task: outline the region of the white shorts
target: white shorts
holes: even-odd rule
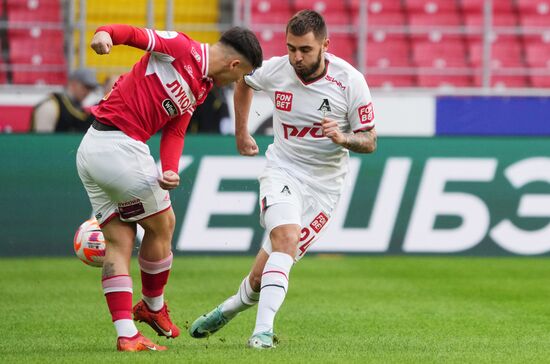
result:
[[[267,167],[259,177],[260,187],[259,197],[261,210],[260,217],[260,223],[266,230],[266,237],[261,247],[269,254],[273,251],[269,235],[272,229],[281,225],[292,224],[301,225],[301,236],[295,258],[296,262],[305,254],[307,250],[321,235],[325,230],[338,203],[339,195],[332,194],[316,190],[280,168]],[[266,222],[265,212],[273,205],[281,205],[277,209],[277,214],[270,215]]]
[[[77,169],[89,197],[96,218],[101,227],[118,214],[121,221],[131,222],[140,220],[166,210],[171,206],[169,192],[160,188],[158,181],[159,172],[147,145],[131,138],[120,131],[99,131],[90,126],[77,151]]]

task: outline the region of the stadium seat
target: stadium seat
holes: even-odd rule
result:
[[[467,75],[441,75],[423,74],[419,73],[417,76],[417,80],[418,86],[423,87],[431,88],[464,87],[471,87],[473,83],[471,76]]]
[[[543,15],[550,14],[550,0],[516,0],[517,4],[518,10],[521,14],[536,14]]]
[[[377,14],[392,13],[401,12],[402,10],[401,2],[393,0],[370,0],[367,4],[367,10],[369,14]],[[350,9],[354,14],[358,14],[360,10],[360,2],[364,0],[350,0]]]
[[[45,72],[37,72],[25,70],[20,70],[15,65],[12,72],[12,83],[15,84],[40,85],[48,84],[49,85],[65,85],[67,81],[67,76],[65,71]]]
[[[457,7],[455,1],[445,0],[405,0],[405,7],[406,11],[412,14],[429,14],[431,15],[439,13],[457,13]]]
[[[1,57],[0,58],[0,84],[4,84],[7,83],[6,70],[5,68],[6,66],[3,61]]]
[[[490,87],[499,89],[506,88],[524,88],[529,86],[528,80],[526,76],[520,75],[507,75],[491,74]],[[474,76],[474,87],[481,87],[483,84],[483,79],[482,74],[480,69]]]
[[[451,41],[438,43],[428,42],[412,42],[412,54],[414,63],[421,67],[432,67],[440,69],[451,67],[466,67],[466,49],[464,44],[461,40],[452,42]]]
[[[491,66],[493,70],[503,68],[514,68],[523,67],[524,65],[522,61],[522,49],[519,41],[508,41],[502,42],[498,41],[491,44]],[[475,41],[468,43],[468,52],[470,61],[474,67],[481,67],[483,64],[483,43]]]
[[[422,13],[414,14],[409,14],[409,27],[436,27],[440,28],[445,27],[456,27],[462,25],[462,20],[460,16],[457,12],[452,12],[448,13],[426,14]]]
[[[395,67],[411,67],[410,56],[410,46],[407,40],[401,39],[390,40],[392,39],[382,42],[376,42],[372,41],[367,43],[365,58],[366,58],[368,67],[388,68]]]
[[[484,10],[484,1],[476,0],[459,0],[460,7],[464,14],[482,14]],[[500,0],[492,2],[493,14],[497,15],[506,14],[510,14],[514,12],[513,1],[511,0]]]
[[[316,11],[322,14],[337,13],[341,13],[348,12],[348,8],[345,1],[321,0],[294,0],[294,7],[296,12],[303,9],[311,9]]]
[[[252,15],[259,13],[285,13],[290,15],[293,11],[291,7],[290,1],[284,0],[251,0],[251,11]]]
[[[286,39],[284,32],[276,32],[269,30],[264,30],[260,32],[256,32],[256,35],[258,38],[262,47],[264,59],[268,59],[274,56],[281,56],[287,54]]]
[[[412,87],[416,86],[415,77],[411,75],[382,74],[378,74],[370,73],[367,69],[366,79],[369,87],[390,88],[388,89],[403,87]]]
[[[404,13],[399,12],[393,13],[387,13],[371,14],[369,13],[366,21],[369,30],[387,27],[405,27],[406,21]],[[359,26],[360,22],[365,20],[359,18],[359,14],[353,14],[353,23],[355,27]]]
[[[550,24],[550,13],[546,14],[520,14],[520,23],[522,27],[537,27],[547,29]]]
[[[513,13],[505,13],[492,17],[492,25],[493,29],[489,39],[493,42],[496,41],[512,41],[517,39],[517,35],[504,32],[499,28],[504,27],[511,28],[519,26],[517,16]],[[468,13],[464,15],[465,29],[469,32],[466,37],[467,37],[468,41],[479,41],[483,39],[484,31],[484,17],[480,14]]]
[[[424,87],[467,87],[472,85],[472,80],[470,76],[461,74],[469,68],[465,56],[465,47],[462,40],[435,43],[431,42],[413,42],[412,47],[412,51],[414,64],[423,70],[418,69],[417,77],[419,86]]]
[[[51,22],[60,23],[62,20],[62,9],[60,4],[60,0],[30,0],[26,1],[16,0],[7,0],[7,10],[8,20],[11,22],[29,22],[33,23],[42,22]]]
[[[531,43],[526,45],[526,61],[531,70],[529,77],[531,83],[534,87],[545,88],[550,88],[550,43]],[[546,72],[543,74],[540,72]]]
[[[357,66],[356,58],[355,56],[357,45],[357,41],[348,34],[336,33],[331,33],[329,36],[330,41],[329,48],[328,52],[333,54],[345,60],[353,66]]]

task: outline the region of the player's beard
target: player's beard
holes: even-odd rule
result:
[[[317,59],[315,63],[309,67],[297,68],[297,66],[296,65],[292,65],[295,70],[295,71],[301,79],[305,81],[309,81],[310,80],[312,75],[316,73],[319,69],[320,68],[323,54],[322,50],[320,50]]]

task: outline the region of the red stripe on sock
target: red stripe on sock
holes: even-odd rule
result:
[[[168,270],[155,274],[151,274],[141,271],[142,288],[142,292],[144,296],[151,297],[157,297],[163,294],[164,288],[168,280],[170,270]]]
[[[266,271],[262,273],[262,276],[269,273],[278,273],[283,275],[287,280],[288,282],[288,277],[283,271],[273,270],[268,270],[270,271]]]
[[[132,307],[132,293],[128,292],[113,292],[105,294],[108,307],[112,317],[113,322],[118,320],[125,319],[132,319],[131,311]]]

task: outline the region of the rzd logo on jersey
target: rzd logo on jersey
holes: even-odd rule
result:
[[[292,105],[293,94],[292,93],[276,91],[275,94],[275,107],[280,110],[285,111],[291,111]]]
[[[361,106],[358,109],[359,118],[361,123],[362,124],[367,124],[373,121],[374,119],[374,113],[372,103],[367,104],[369,105]]]

